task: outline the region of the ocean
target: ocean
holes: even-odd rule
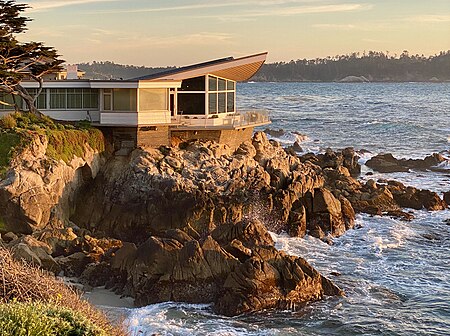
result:
[[[410,223],[386,217],[357,215],[357,229],[349,230],[331,246],[309,236],[304,239],[273,234],[277,247],[291,254],[304,257],[323,274],[327,276],[345,291],[346,296],[313,303],[297,311],[267,311],[255,314],[230,318],[214,315],[209,305],[190,305],[170,302],[122,311],[127,317],[126,322],[133,335],[259,335],[450,335],[450,210],[435,212],[412,210],[415,217]],[[379,153],[391,153],[400,158],[422,158],[436,151],[450,157],[450,83],[247,83],[238,85],[238,106],[241,110],[266,109],[270,111],[273,129],[283,129],[286,134],[273,138],[286,146],[300,139],[298,132],[308,137],[301,144],[304,151],[321,152],[327,148],[338,149],[351,146],[362,153],[360,163],[364,164],[370,157]],[[395,179],[412,186],[429,189],[437,192],[450,191],[450,167],[443,165],[443,172],[416,172],[384,174],[376,173],[369,177]],[[369,169],[363,165],[362,179]]]

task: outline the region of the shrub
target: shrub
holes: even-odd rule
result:
[[[82,157],[85,152],[85,145],[88,144],[93,149],[99,152],[103,152],[105,150],[105,146],[103,134],[100,130],[92,128],[93,129],[82,130],[72,129],[47,131],[48,143],[46,155],[56,160],[62,160],[68,164],[75,156]]]
[[[6,129],[12,129],[16,127],[17,127],[17,122],[13,115],[11,114],[7,114],[0,119],[0,127]]]
[[[10,252],[4,248],[0,247],[0,302],[4,305],[12,304],[17,302],[49,304],[46,315],[64,317],[69,323],[72,316],[75,320],[74,325],[83,321],[82,325],[90,325],[106,332],[106,335],[125,336],[126,334],[121,327],[112,326],[109,322],[104,314],[95,308],[86,301],[81,299],[80,294],[74,289],[66,285],[60,280],[34,266],[13,260]],[[91,335],[89,334],[54,334],[50,333],[49,335]],[[32,312],[36,309],[25,305],[23,309],[28,309]],[[58,306],[61,310],[55,311],[49,308]],[[75,316],[72,312],[78,312],[79,315]],[[0,334],[1,335],[17,335],[13,333],[9,334]]]
[[[42,303],[36,302],[13,302],[6,304],[0,304],[0,336],[8,336],[12,335],[19,336],[57,335],[86,336],[106,336],[107,332],[97,327],[83,315],[70,309],[59,307],[55,304]]]

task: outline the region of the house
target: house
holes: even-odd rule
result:
[[[229,57],[192,65],[129,80],[52,79],[44,81],[43,90],[36,102],[36,107],[43,113],[55,119],[67,121],[88,120],[97,127],[101,128],[118,150],[139,147],[156,147],[182,141],[194,139],[212,140],[235,147],[252,136],[254,127],[270,123],[267,111],[239,111],[236,102],[236,82],[250,79],[260,68],[265,61],[267,52],[239,58]],[[32,81],[24,81],[22,85],[33,93],[37,92],[38,84]],[[11,111],[11,106],[0,105],[0,114]],[[76,74],[79,69],[72,69]]]

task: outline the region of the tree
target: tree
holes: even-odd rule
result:
[[[26,105],[29,112],[40,115],[40,113],[35,106],[35,101],[42,91],[43,81],[46,74],[60,70],[63,60],[59,59],[60,56],[54,48],[46,46],[41,42],[19,42],[16,36],[26,31],[26,25],[31,19],[20,15],[30,6],[23,4],[18,4],[13,0],[0,0],[0,93],[12,95],[14,103],[17,97],[22,98]],[[36,93],[32,95],[20,84],[23,79],[30,79],[34,80],[38,83],[39,87]],[[0,104],[7,105],[12,105],[4,101],[0,100]]]

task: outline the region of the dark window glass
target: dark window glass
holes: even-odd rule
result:
[[[227,90],[235,90],[235,82],[231,81],[227,81]]]
[[[227,95],[227,112],[234,112],[235,108],[234,107],[234,92],[228,92]]]
[[[183,115],[205,115],[205,95],[201,93],[196,94],[178,94],[178,114]]]
[[[211,77],[210,75],[209,80],[209,91],[217,91],[217,78],[215,77]]]
[[[80,109],[82,106],[82,89],[67,89],[67,108],[70,109]]]
[[[219,93],[218,96],[218,112],[221,113],[225,113],[226,111],[226,93]]]
[[[98,89],[83,89],[83,108],[88,109],[98,109],[99,105],[99,93]]]
[[[205,91],[205,76],[200,76],[202,77],[197,77],[184,80],[182,82],[181,91]]]
[[[219,78],[218,81],[218,89],[219,91],[223,91],[226,90],[226,80],[222,79]]]
[[[50,108],[53,109],[66,109],[66,90],[64,89],[50,89]]]
[[[103,100],[103,108],[105,111],[109,111],[112,110],[112,101],[111,103],[112,97],[112,90],[110,89],[104,89]]]
[[[210,93],[209,96],[209,114],[213,114],[217,113],[217,94],[215,93]]]

